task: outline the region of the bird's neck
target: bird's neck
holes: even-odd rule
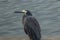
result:
[[[24,19],[30,16],[33,16],[31,15],[23,15],[22,19],[22,23],[24,23]]]
[[[22,18],[22,22],[24,25],[24,20],[26,17],[24,14]]]

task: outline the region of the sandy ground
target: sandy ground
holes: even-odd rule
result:
[[[19,36],[9,36],[11,37],[5,36],[7,37],[0,37],[0,40],[28,40],[30,39],[26,36],[23,37]],[[57,36],[55,37],[42,37],[42,39],[40,40],[60,40],[60,39],[59,35],[57,38]]]

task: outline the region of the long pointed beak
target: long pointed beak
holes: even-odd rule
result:
[[[16,11],[13,13],[23,13],[25,12]]]

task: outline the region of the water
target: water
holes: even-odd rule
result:
[[[0,0],[0,36],[6,36],[11,35],[9,36],[21,35],[19,36],[24,35],[25,35],[23,28],[22,21],[22,15],[24,14],[15,14],[14,11],[15,11],[18,10],[16,11],[20,10],[20,11],[24,9],[30,10],[35,18],[37,19],[40,24],[41,28],[41,31],[42,35],[49,36],[54,36],[58,35],[56,36],[60,35],[60,1],[54,0]]]

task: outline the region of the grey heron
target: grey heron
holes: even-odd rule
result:
[[[40,26],[36,18],[34,17],[33,17],[32,13],[28,10],[23,10],[21,11],[15,11],[15,13],[23,13],[22,21],[24,28],[25,33],[29,36],[30,40],[41,40],[41,31]]]

